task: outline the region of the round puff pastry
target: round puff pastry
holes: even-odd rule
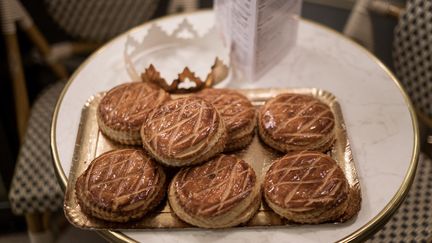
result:
[[[302,223],[316,224],[338,219],[344,214],[348,204],[349,186],[345,176],[342,170],[332,158],[319,152],[305,151],[288,154],[273,162],[266,174],[263,184],[264,193],[264,197],[268,205],[279,215],[295,222]]]
[[[178,172],[171,182],[169,189],[168,197],[171,208],[178,217],[184,221],[192,225],[205,228],[223,228],[235,226],[248,221],[256,212],[260,206],[261,200],[260,186],[258,182],[254,171],[246,162],[232,155],[227,155],[221,154],[208,162],[199,166],[184,168]]]
[[[100,102],[97,111],[97,119],[100,129],[106,136],[115,141],[123,144],[132,145],[141,145],[140,129],[145,119],[149,112],[163,103],[170,99],[170,95],[163,90],[154,86],[141,82],[132,82],[117,86],[107,92]]]
[[[104,153],[93,160],[83,174],[78,177],[75,187],[78,202],[84,212],[94,217],[108,221],[117,222],[125,222],[140,218],[160,203],[166,192],[166,177],[162,168],[141,150],[133,149],[122,149],[118,150],[114,150]]]
[[[335,118],[330,108],[325,104],[316,98],[306,95],[285,93],[287,94],[281,94],[267,101],[264,106],[260,109],[258,116],[258,129],[261,139],[268,145],[273,148],[282,152],[310,150],[325,152],[332,146],[335,138]]]
[[[224,151],[232,151],[246,147],[253,139],[256,121],[255,114],[255,110],[252,104],[245,96],[234,90],[226,89],[205,89],[197,94],[197,95],[202,98],[213,104],[223,119],[227,128],[228,136],[228,140]]]
[[[149,114],[147,121],[142,125],[141,134],[144,148],[158,161],[168,166],[178,167],[201,163],[222,152],[226,143],[227,135],[225,124],[216,110],[209,102],[197,97],[190,96],[185,98],[175,99],[167,102]]]

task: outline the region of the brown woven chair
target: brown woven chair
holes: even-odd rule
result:
[[[18,0],[0,0],[3,32],[6,39],[11,73],[13,83],[19,131],[21,139],[21,145],[9,194],[9,198],[13,212],[19,215],[25,215],[28,225],[30,241],[35,242],[51,242],[53,238],[50,233],[48,220],[51,213],[62,209],[63,193],[57,181],[54,170],[50,150],[50,127],[54,105],[65,82],[61,81],[51,85],[40,94],[34,103],[30,112],[27,95],[25,78],[20,59],[19,46],[17,40],[15,23],[17,21],[33,42],[54,72],[63,80],[67,77],[67,73],[59,61],[59,56],[63,57],[78,52],[94,49],[95,44],[91,46],[73,43],[49,46],[46,41],[33,23],[30,17]],[[118,1],[114,0],[76,0],[72,1],[64,0],[49,1],[45,0],[45,4],[52,17],[63,30],[78,41],[88,41],[101,43],[126,30],[147,20],[153,16],[159,1],[133,0]]]
[[[393,53],[393,57],[396,75],[403,85],[415,107],[422,126],[422,138],[421,153],[415,179],[407,197],[398,210],[384,227],[373,236],[371,237],[370,242],[432,242],[432,161],[430,157],[431,151],[431,147],[427,138],[431,134],[432,122],[432,1],[428,0],[408,0],[405,11],[399,17],[399,21],[394,33]]]

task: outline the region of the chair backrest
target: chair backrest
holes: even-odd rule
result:
[[[399,22],[395,30],[393,58],[396,74],[404,86],[416,108],[420,112],[421,116],[426,119],[427,124],[432,124],[432,1],[428,0],[408,0],[405,12],[400,17]]]
[[[153,16],[159,3],[159,0],[72,0],[44,0],[48,10],[55,22],[65,31],[73,37],[89,41],[103,42],[132,27],[144,22]]]

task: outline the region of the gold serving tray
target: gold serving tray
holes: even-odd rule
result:
[[[77,136],[72,165],[69,176],[68,186],[65,193],[64,206],[64,211],[67,218],[74,226],[87,229],[143,229],[166,228],[189,228],[193,227],[179,220],[172,211],[166,199],[154,210],[139,221],[128,223],[111,223],[88,216],[82,212],[75,195],[75,183],[77,178],[87,167],[92,160],[102,153],[113,149],[128,147],[113,142],[106,138],[99,130],[96,117],[96,109],[103,95],[102,93],[90,97],[83,108]],[[318,98],[330,107],[336,118],[336,140],[332,148],[328,153],[336,160],[344,172],[350,186],[349,206],[344,215],[335,223],[344,222],[354,217],[360,209],[361,199],[360,186],[342,113],[340,106],[334,95],[329,92],[315,88],[289,89],[280,89],[272,88],[265,89],[238,90],[250,99],[255,107],[259,108],[267,100],[281,93],[293,93],[308,94]],[[284,155],[261,143],[257,133],[251,144],[246,148],[235,153],[253,167],[260,181],[273,160]],[[252,219],[241,227],[272,226],[293,225],[295,224],[277,215],[263,202],[260,209]],[[177,169],[167,168],[168,178],[172,177]]]

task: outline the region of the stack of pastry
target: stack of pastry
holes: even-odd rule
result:
[[[332,112],[328,106],[312,96],[293,94],[283,94],[270,99],[260,109],[257,115],[254,107],[248,99],[237,91],[226,89],[206,89],[194,95],[173,98],[160,88],[144,83],[129,83],[118,86],[107,92],[99,105],[97,114],[100,130],[110,139],[123,144],[142,145],[143,149],[132,149],[114,150],[103,154],[92,161],[85,172],[79,177],[75,186],[77,199],[83,211],[94,217],[108,221],[123,222],[141,218],[161,201],[168,185],[168,200],[173,211],[180,219],[192,225],[205,228],[225,228],[245,223],[254,216],[261,203],[261,186],[264,190],[264,197],[268,205],[278,214],[292,221],[302,223],[319,223],[336,219],[341,216],[347,207],[348,185],[343,172],[332,158],[322,153],[331,147],[335,138],[335,120]],[[256,123],[261,140],[272,148],[288,154],[274,161],[264,178],[262,187],[253,169],[247,162],[233,155],[220,154],[246,148],[254,137]],[[170,183],[166,183],[164,167],[175,167],[179,170]]]

